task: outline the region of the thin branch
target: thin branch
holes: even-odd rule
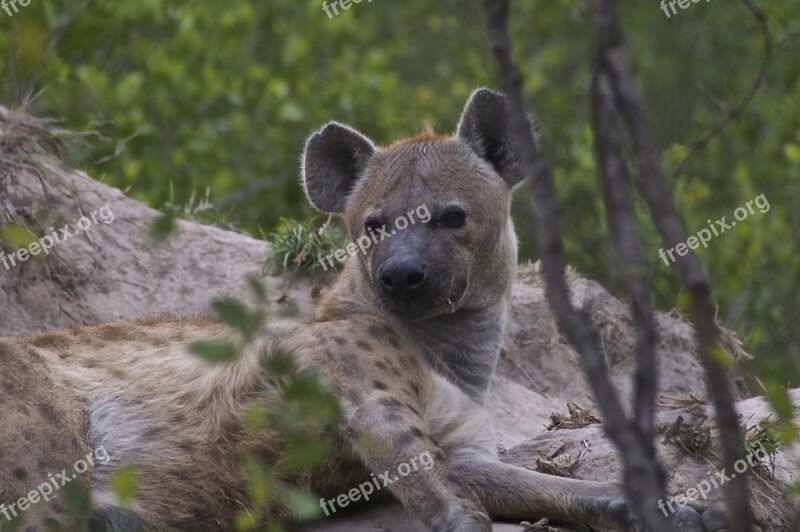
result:
[[[627,420],[618,395],[610,380],[607,366],[596,335],[584,317],[577,312],[570,302],[568,285],[563,275],[562,244],[558,222],[559,207],[550,170],[538,151],[530,124],[526,117],[522,94],[522,77],[512,59],[510,39],[508,33],[508,0],[487,0],[489,42],[499,66],[508,103],[512,134],[521,153],[521,159],[531,180],[537,202],[537,236],[547,297],[561,329],[580,354],[586,374],[602,415],[605,431],[621,452],[625,465],[626,491],[635,511],[645,522],[650,531],[665,532],[671,530],[668,523],[655,504],[649,506],[648,501],[657,500],[661,492],[659,468],[641,443],[638,432]]]
[[[716,136],[720,135],[730,122],[741,114],[745,108],[752,100],[764,82],[771,63],[773,44],[766,17],[763,11],[750,0],[742,0],[754,17],[759,25],[763,37],[764,55],[762,65],[756,78],[745,95],[738,104],[726,110],[724,118],[703,137],[692,143],[687,154],[672,174],[673,182],[683,173],[689,164]]]
[[[615,252],[620,259],[617,275],[631,299],[632,316],[636,327],[637,337],[636,347],[637,363],[635,378],[634,415],[642,443],[648,445],[648,450],[655,458],[655,451],[652,443],[654,436],[654,412],[658,387],[655,348],[655,328],[650,293],[645,279],[646,263],[638,239],[632,201],[628,189],[628,178],[626,164],[623,154],[623,143],[619,128],[610,80],[603,63],[599,61],[592,80],[591,93],[594,134],[599,170],[599,176],[603,189],[608,221]]]
[[[596,19],[600,57],[611,76],[611,83],[615,93],[617,107],[621,112],[631,135],[636,164],[640,178],[640,190],[646,201],[657,228],[666,246],[673,247],[687,240],[687,236],[677,219],[666,184],[661,173],[660,161],[647,120],[647,114],[638,93],[632,73],[629,58],[623,42],[622,34],[612,0],[592,0]],[[690,252],[675,263],[683,282],[692,297],[692,311],[701,357],[707,376],[709,392],[714,403],[718,428],[724,456],[724,467],[731,472],[737,460],[744,459],[745,452],[730,384],[723,363],[727,358],[720,346],[720,339],[709,282],[703,269],[694,253]],[[752,530],[752,517],[746,475],[738,475],[725,485],[730,517],[730,531],[745,532]]]

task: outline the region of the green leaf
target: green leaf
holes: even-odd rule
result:
[[[294,362],[292,357],[285,353],[276,353],[266,359],[264,365],[268,371],[277,376],[289,374],[294,370]]]
[[[23,224],[14,222],[3,226],[0,230],[0,239],[4,246],[14,251],[19,249],[26,248],[32,243],[38,240],[35,234]]]
[[[209,363],[214,364],[226,363],[232,361],[237,355],[237,349],[231,342],[215,340],[206,340],[204,341],[197,341],[190,344],[189,349],[191,353]]]
[[[72,481],[63,487],[64,497],[68,507],[70,515],[83,520],[88,514],[90,505],[89,500],[89,492],[87,486],[81,481]]]
[[[159,243],[163,242],[171,235],[174,230],[175,224],[175,217],[173,213],[168,213],[162,215],[153,222],[150,227],[150,235],[155,241]]]
[[[281,465],[282,470],[287,472],[304,471],[310,470],[323,464],[327,457],[328,453],[328,447],[324,441],[315,435],[302,435],[291,439],[288,443]]]
[[[112,490],[120,504],[126,505],[133,500],[138,490],[138,476],[135,470],[131,467],[125,467],[115,471],[112,476],[110,482]]]
[[[247,430],[256,431],[264,428],[267,426],[269,418],[269,414],[265,406],[259,402],[253,402],[250,406],[245,415],[244,420],[244,425]]]
[[[787,388],[779,385],[770,384],[766,386],[765,394],[766,398],[777,414],[780,420],[784,422],[790,422],[793,417],[793,409]]]
[[[267,295],[266,289],[262,281],[258,278],[254,276],[249,276],[247,280],[250,289],[259,304],[265,304]]]
[[[254,315],[251,314],[243,303],[233,298],[221,298],[213,301],[211,306],[215,313],[218,315],[222,322],[248,336],[252,333],[255,328],[257,321]]]
[[[319,499],[310,493],[291,488],[284,488],[281,492],[281,498],[292,510],[296,517],[300,521],[306,521],[314,519],[321,515],[321,511]]]
[[[261,461],[252,455],[246,454],[243,460],[243,466],[249,481],[249,488],[252,499],[257,508],[265,508],[270,501],[270,493],[273,482],[269,473]]]
[[[255,529],[258,523],[259,515],[246,510],[243,510],[236,515],[235,520],[235,529],[240,532],[247,532]]]

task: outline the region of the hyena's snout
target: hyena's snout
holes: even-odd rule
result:
[[[419,296],[424,292],[428,281],[428,267],[426,263],[415,257],[402,256],[388,258],[379,268],[378,274],[379,286],[387,296],[405,298]]]

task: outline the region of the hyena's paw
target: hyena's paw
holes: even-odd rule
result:
[[[726,513],[718,507],[680,506],[676,505],[674,513],[670,513],[668,517],[674,530],[678,530],[682,532],[723,532],[727,530],[728,522]],[[625,496],[607,497],[601,504],[604,512],[610,519],[609,525],[615,530],[620,529],[639,532],[644,530],[639,518],[634,515]]]
[[[491,521],[486,513],[477,509],[471,509],[466,508],[457,502],[453,501],[447,504],[447,509],[432,521],[432,528],[434,532],[491,532],[492,528]]]
[[[721,509],[717,507],[683,506],[685,507],[679,507],[671,518],[674,522],[674,526],[678,530],[689,532],[722,532],[727,530],[728,522],[726,513]]]

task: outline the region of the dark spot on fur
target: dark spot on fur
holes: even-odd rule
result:
[[[398,414],[396,410],[386,410],[388,411],[384,411],[384,415],[383,417],[388,421],[392,423],[398,423],[402,421],[402,417]]]
[[[401,348],[401,344],[400,343],[394,336],[389,336],[388,341],[392,348],[399,349]]]
[[[339,336],[332,336],[333,341],[340,346],[345,345],[346,342],[345,339]]]
[[[392,397],[383,397],[377,401],[378,404],[382,406],[393,407],[397,407],[401,405],[401,403],[396,399]]]
[[[356,346],[364,350],[371,350],[371,346],[366,342],[362,340],[360,340],[356,342]]]
[[[419,396],[420,392],[419,387],[417,384],[412,382],[411,384],[411,388],[414,393]]]
[[[184,415],[179,413],[175,415],[169,420],[173,423],[178,424],[185,422],[186,419]]]
[[[134,339],[130,333],[120,326],[105,325],[100,328],[98,337],[104,340],[109,341],[130,340]]]
[[[413,427],[410,431],[413,436],[418,439],[419,439],[423,438],[424,434],[419,428],[415,427]]]
[[[332,360],[334,359],[334,355],[330,350],[326,350],[325,352],[325,356],[327,359],[328,360]]]
[[[355,406],[360,406],[363,402],[361,395],[354,390],[349,389],[344,392],[345,398]]]
[[[155,347],[163,347],[167,345],[167,341],[163,338],[157,337],[153,337],[149,339],[150,346],[151,345]]]
[[[110,370],[109,368],[109,373],[115,378],[121,380],[127,380],[127,374],[123,371],[115,368],[111,368]]]
[[[375,364],[378,368],[382,370],[386,370],[387,368],[387,366],[384,362],[379,360],[380,361],[376,361]]]
[[[35,347],[44,348],[61,348],[66,346],[68,342],[68,338],[60,334],[51,333],[40,336],[34,339],[32,343]]]
[[[458,485],[462,485],[463,481],[459,476],[453,473],[450,473],[446,475],[447,480],[454,484]]]
[[[14,476],[17,480],[24,481],[26,480],[28,476],[26,470],[18,467],[13,472]]]
[[[373,381],[373,387],[376,389],[383,391],[387,389],[387,385],[380,381],[375,380],[377,381]]]
[[[37,407],[42,416],[49,421],[56,423],[61,421],[61,419],[55,412],[52,405],[45,403],[38,403]]]
[[[414,438],[410,431],[404,431],[393,438],[393,442],[395,446],[403,448],[409,446],[414,440]]]
[[[148,438],[151,437],[157,436],[163,433],[164,431],[163,427],[156,426],[155,427],[151,427],[147,429],[143,432],[143,436]]]
[[[415,406],[409,405],[409,408],[412,413],[419,417],[421,417],[421,413],[414,407]]]

